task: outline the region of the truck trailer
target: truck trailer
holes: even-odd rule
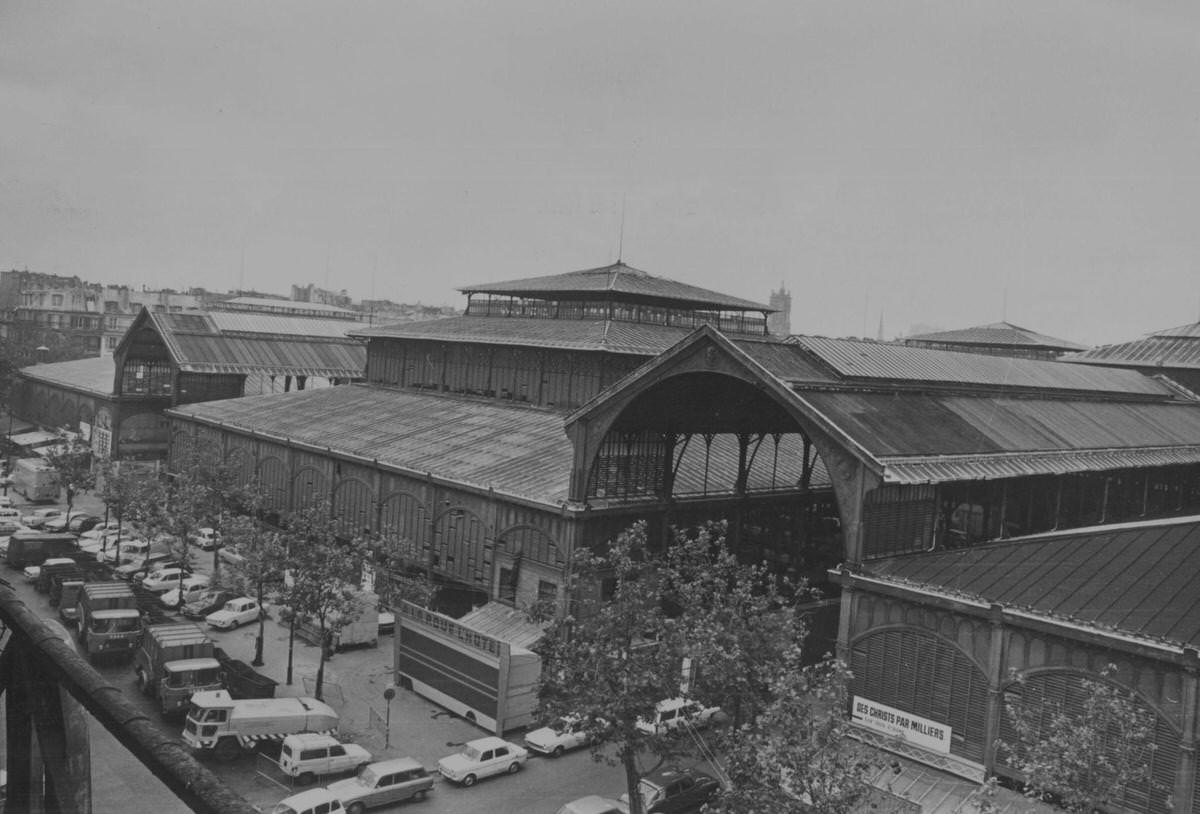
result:
[[[186,709],[193,692],[217,690],[222,686],[218,662],[214,655],[214,643],[198,626],[191,623],[175,623],[150,626],[144,631],[134,656],[134,669],[139,687],[143,693],[158,700],[158,706],[164,716]]]
[[[183,733],[184,740],[192,749],[214,753],[219,760],[232,760],[244,751],[253,750],[262,742],[280,741],[288,735],[310,732],[325,734],[334,734],[339,724],[339,714],[331,707],[318,699],[309,697],[259,698],[235,700],[227,690],[200,691],[193,694]]]
[[[58,474],[46,461],[40,458],[22,458],[15,461],[11,475],[13,482],[13,488],[31,502],[52,501],[59,497],[60,489]]]

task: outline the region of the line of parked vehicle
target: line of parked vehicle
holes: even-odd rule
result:
[[[271,814],[361,814],[367,808],[424,796],[434,785],[434,776],[412,757],[357,766],[358,776],[287,797],[274,807]],[[595,734],[579,716],[566,716],[525,734],[522,746],[495,736],[468,741],[458,753],[439,759],[436,771],[446,780],[469,788],[488,776],[518,773],[533,752],[556,759],[566,752],[592,744]],[[698,769],[663,768],[648,775],[638,783],[646,814],[677,814],[699,810],[720,788],[719,780]],[[305,786],[319,776],[353,770],[364,754],[360,746],[340,743],[330,736],[305,735],[286,738],[279,766]],[[662,733],[687,727],[704,728],[720,718],[720,708],[705,708],[690,699],[674,698],[658,703],[653,719],[637,722],[642,731]],[[557,814],[629,814],[628,794],[615,799],[592,794],[564,804]]]

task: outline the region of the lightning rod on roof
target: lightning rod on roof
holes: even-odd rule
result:
[[[617,262],[619,265],[622,261],[623,253],[623,233],[625,221],[626,195],[623,193],[622,201],[621,218],[620,222],[619,237]]]

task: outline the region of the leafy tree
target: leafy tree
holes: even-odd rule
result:
[[[141,493],[142,485],[147,478],[145,471],[116,460],[104,459],[97,466],[97,484],[99,493],[109,512],[117,521],[118,540],[122,537],[124,530],[123,526],[132,505]]]
[[[172,459],[170,472],[161,477],[144,481],[131,505],[131,515],[137,519],[148,534],[166,542],[173,557],[187,566],[193,561],[192,541],[197,538],[200,527],[219,527],[221,518],[235,505],[240,505],[244,491],[239,465],[222,458],[218,448],[193,444],[180,444],[178,453]],[[182,588],[183,576],[181,572],[179,581]]]
[[[404,553],[405,546],[400,542],[376,534],[368,538],[368,545],[372,559],[371,565],[374,575],[374,591],[377,595],[380,607],[396,607],[404,600],[424,608],[432,608],[438,593],[438,587],[425,571],[410,573],[408,569],[408,561]]]
[[[60,487],[64,491],[67,517],[71,518],[71,510],[76,497],[95,488],[97,477],[90,446],[75,436],[60,432],[58,442],[51,447],[45,458],[46,463],[55,471]]]
[[[671,645],[670,621],[663,611],[659,578],[648,551],[644,523],[637,523],[618,537],[604,554],[595,556],[583,551],[576,560],[574,589],[583,590],[585,586],[606,585],[605,596],[582,597],[573,608],[551,623],[538,649],[544,662],[538,691],[543,710],[550,716],[579,715],[584,728],[593,736],[592,758],[623,767],[632,814],[642,814],[642,800],[638,792],[640,755],[646,751],[664,758],[677,745],[670,735],[644,731],[637,722],[652,719],[658,701],[680,694],[682,654]]]
[[[366,541],[358,537],[348,541],[339,538],[338,527],[327,502],[320,502],[290,516],[287,521],[285,538],[288,551],[286,559],[290,575],[290,584],[286,582],[283,594],[293,613],[293,628],[298,617],[314,623],[318,633],[319,656],[315,695],[322,698],[325,666],[333,638],[342,628],[356,620],[364,612],[363,593],[359,587],[362,579],[364,559],[367,548]]]
[[[229,569],[233,572],[224,580],[243,594],[255,596],[261,607],[265,607],[265,589],[268,584],[282,581],[283,575],[288,565],[288,547],[282,531],[268,527],[256,518],[245,515],[233,515],[223,524],[221,536],[224,545],[235,547],[240,557]],[[253,665],[260,666],[264,663],[263,654],[265,630],[265,614],[260,613]]]
[[[665,553],[662,569],[669,605],[677,614],[672,630],[679,650],[688,654],[691,663],[697,668],[689,690],[691,695],[730,711],[735,727],[752,718],[772,699],[772,680],[798,642],[803,641],[807,629],[795,605],[807,591],[773,575],[765,564],[743,564],[725,544],[725,524],[709,523],[690,536],[677,531],[674,542]]]
[[[729,783],[709,805],[712,811],[772,814],[813,814],[847,814],[859,810],[872,789],[869,778],[878,768],[878,756],[851,737],[846,694],[847,674],[843,663],[830,659],[803,668],[799,646],[790,646],[781,666],[772,675],[769,685],[770,700],[754,721],[732,729],[724,742]]]
[[[1070,812],[1090,812],[1122,800],[1125,790],[1132,785],[1150,782],[1150,758],[1155,748],[1155,715],[1131,693],[1118,687],[1110,678],[1117,668],[1111,664],[1101,671],[1099,679],[1080,680],[1078,703],[1065,705],[1034,697],[1023,676],[1016,684],[1017,693],[1006,701],[1006,712],[1016,734],[1016,742],[1002,744],[1011,766],[1024,775],[1028,795],[1038,799],[1053,799]]]

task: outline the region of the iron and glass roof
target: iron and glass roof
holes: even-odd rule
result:
[[[181,371],[203,373],[263,373],[271,375],[316,376],[331,378],[361,378],[365,375],[366,349],[362,341],[347,334],[359,323],[338,320],[243,312],[197,312],[175,313],[147,312],[173,361]]]
[[[697,309],[735,310],[773,313],[776,309],[763,304],[731,296],[650,274],[622,263],[618,262],[607,266],[542,276],[460,287],[464,294],[489,294],[544,299],[606,299],[654,303]]]
[[[1049,336],[1006,322],[1000,322],[972,327],[914,335],[904,338],[903,342],[921,342],[1018,348],[1035,350],[1076,351],[1084,350],[1087,346]]]

